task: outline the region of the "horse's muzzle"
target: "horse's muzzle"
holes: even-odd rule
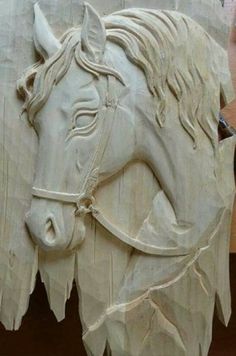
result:
[[[55,219],[54,215],[49,215],[44,221],[39,218],[36,214],[29,212],[26,215],[25,221],[28,229],[32,238],[35,243],[45,250],[56,250],[65,249],[67,244],[62,232],[61,232]]]

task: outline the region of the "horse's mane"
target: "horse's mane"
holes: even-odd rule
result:
[[[130,61],[142,69],[145,75],[149,89],[153,96],[156,106],[156,119],[160,126],[165,125],[166,113],[166,96],[167,90],[171,92],[178,103],[179,113],[179,119],[183,127],[196,144],[197,131],[201,128],[209,138],[214,146],[217,141],[217,128],[221,89],[219,74],[219,64],[216,57],[216,48],[220,48],[199,25],[185,15],[175,12],[138,9],[127,9],[104,18],[108,40],[116,43],[122,47]],[[33,123],[34,116],[46,102],[55,83],[59,82],[68,70],[73,57],[79,65],[96,76],[109,74],[115,76],[122,82],[122,77],[115,69],[108,65],[92,63],[85,57],[80,44],[80,29],[73,28],[66,32],[61,39],[62,47],[56,54],[44,62],[40,61],[28,69],[26,71],[18,82],[18,89],[25,99],[25,108],[28,112],[29,121]]]

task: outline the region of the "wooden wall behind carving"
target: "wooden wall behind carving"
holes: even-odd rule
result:
[[[224,109],[224,113],[227,118],[227,119],[231,124],[234,127],[236,127],[236,98],[233,102]],[[236,202],[235,205],[232,223],[232,231],[231,248],[231,252],[236,252]],[[225,9],[228,14],[230,22],[232,20],[233,16],[234,7],[236,7],[236,0],[225,0],[224,5]],[[236,88],[236,60],[232,61],[232,57],[236,55],[236,49],[233,51],[231,51],[230,56],[230,61],[235,63],[235,68],[233,68],[233,80],[234,88]]]
[[[232,231],[231,248],[231,252],[236,252],[236,201],[235,203],[233,216],[232,225]]]
[[[228,106],[222,110],[223,113],[226,118],[235,129],[236,127],[236,99],[231,103]],[[233,214],[232,225],[232,229],[231,248],[231,252],[236,252],[236,200]],[[236,72],[236,67],[235,69],[235,74]],[[235,86],[236,88],[236,84],[235,82]]]

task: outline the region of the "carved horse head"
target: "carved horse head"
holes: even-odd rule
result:
[[[42,188],[40,194],[46,193],[45,199],[37,197],[36,187],[30,211],[27,215],[26,221],[33,238],[41,247],[48,249],[57,249],[66,248],[71,243],[75,222],[75,212],[82,203],[88,204],[95,184],[118,170],[131,160],[134,152],[134,142],[131,142],[132,136],[134,141],[134,128],[131,122],[125,122],[129,113],[122,108],[120,101],[123,95],[124,87],[123,79],[114,69],[106,67],[103,60],[106,40],[105,26],[96,12],[91,6],[86,4],[83,23],[81,30],[71,30],[60,43],[54,36],[38,5],[35,6],[34,43],[44,62],[35,78],[35,93],[34,98],[29,105],[31,109],[29,116],[33,117],[40,106],[40,110],[32,122],[39,139],[39,147],[34,186]],[[120,139],[124,133],[124,129],[130,139],[122,143]],[[66,192],[68,198],[63,200],[63,194],[58,197],[52,192]],[[82,222],[79,236],[78,241],[85,235]],[[69,198],[78,199],[77,207]],[[78,214],[77,219],[83,219],[83,214]]]
[[[135,159],[144,160],[153,171],[164,193],[158,196],[153,207],[159,225],[154,228],[158,244],[169,254],[187,253],[194,248],[213,222],[219,219],[220,199],[215,192],[215,166],[209,166],[216,152],[219,101],[221,88],[217,73],[218,69],[210,58],[212,46],[216,46],[200,27],[198,32],[194,22],[183,15],[166,11],[125,10],[103,19],[98,14],[90,5],[85,4],[82,28],[73,28],[66,32],[60,40],[56,39],[38,5],[35,5],[34,44],[42,59],[27,71],[19,82],[18,88],[24,96],[29,119],[38,136],[38,152],[31,207],[25,219],[32,237],[37,244],[48,250],[72,248],[84,239],[84,215],[92,211],[93,193],[99,183],[116,173],[129,162]],[[218,201],[209,214],[208,200],[201,183],[207,181],[210,185],[209,194]],[[196,228],[202,213],[201,227]],[[205,149],[209,152],[207,158],[202,154]],[[194,186],[192,202],[189,195]],[[202,203],[202,212],[198,209]]]

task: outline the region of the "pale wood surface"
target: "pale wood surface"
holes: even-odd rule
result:
[[[236,100],[234,100],[223,109],[222,111],[225,117],[230,124],[235,128],[236,126]],[[231,252],[236,252],[236,204],[235,202],[234,207],[232,222],[231,243]],[[236,84],[235,87],[236,89]]]
[[[30,204],[37,144],[36,136],[29,125],[25,113],[19,121],[22,102],[16,97],[16,82],[25,68],[35,62],[32,38],[33,16],[33,1],[27,0],[21,1],[11,0],[8,7],[2,4],[0,10],[2,33],[1,41],[3,48],[1,53],[3,65],[0,69],[1,79],[0,87],[1,99],[1,154],[0,158],[1,186],[1,222],[0,255],[1,305],[1,320],[8,329],[18,328],[27,308],[29,296],[34,287],[35,276],[38,269],[45,284],[50,305],[58,320],[63,319],[66,300],[69,298],[74,277],[81,297],[80,312],[84,330],[97,324],[100,316],[114,304],[119,293],[118,287],[123,280],[124,271],[130,266],[130,255],[137,268],[136,278],[140,278],[139,273],[142,258],[127,246],[115,239],[97,223],[93,220],[87,222],[88,227],[86,243],[75,254],[48,254],[37,249],[30,239],[24,224],[24,216]],[[117,176],[97,193],[105,211],[116,224],[121,224],[126,232],[133,234],[138,230],[151,204],[152,198],[159,188],[150,171],[142,163],[136,163],[124,170],[120,180]],[[140,6],[145,7],[160,7],[176,9],[191,15],[203,25],[216,39],[222,46],[226,47],[227,28],[222,16],[222,9],[216,5],[218,1],[202,1],[199,9],[199,1],[134,1],[130,0],[109,2],[93,0],[91,4],[98,9],[101,14],[106,14],[123,8]],[[82,18],[82,2],[42,0],[41,5],[56,35],[59,36],[72,26],[79,26]],[[153,292],[153,299],[165,306],[167,298],[171,299],[171,305],[185,307],[182,292],[186,291],[187,309],[191,310],[191,302],[196,294],[200,295],[197,302],[201,305],[201,298],[205,301],[203,292],[196,278],[192,284],[193,288],[189,290],[189,279],[200,273],[192,270],[187,277],[180,281],[176,289],[171,286],[163,292],[159,290]],[[198,268],[204,270],[207,265],[209,275],[214,274],[214,267],[207,261],[213,261],[217,255],[222,262],[217,272],[221,277],[217,282],[217,290],[223,311],[217,310],[226,323],[230,313],[227,284],[227,256],[209,252],[200,259]],[[151,282],[152,270],[161,271],[166,262],[163,258],[160,265],[154,260],[145,266]],[[96,354],[99,340],[103,340],[103,335],[94,339],[87,333],[84,337],[85,341]],[[148,194],[141,198],[142,209],[133,210],[128,207],[130,201],[140,204],[139,196],[148,184]],[[123,318],[122,310],[118,310],[110,319],[110,325]],[[126,282],[130,289],[135,286],[136,281],[128,276]],[[126,207],[117,213],[119,206],[115,202],[119,197]],[[208,323],[212,310],[205,305],[207,312],[203,317]],[[216,251],[224,250],[228,239],[219,246],[215,246]],[[172,333],[175,328],[167,322],[165,327]],[[158,310],[156,318],[163,321],[163,315]],[[119,300],[128,296],[124,288]],[[178,322],[182,323],[184,316],[180,311]],[[140,286],[145,289],[145,281],[139,280]],[[148,314],[152,308],[144,302]],[[133,315],[127,311],[128,319],[132,321]],[[222,236],[227,236],[227,228],[222,231]],[[208,17],[213,10],[216,17]],[[133,328],[130,326],[131,340]],[[116,341],[110,335],[114,345]],[[109,202],[106,197],[109,191]],[[222,76],[227,73],[223,69]],[[140,312],[137,308],[136,316]],[[104,330],[98,330],[103,334]]]
[[[228,53],[229,53],[229,61],[231,65],[231,71],[233,82],[235,93],[236,91],[236,31],[235,26],[232,32],[231,40],[235,42],[235,45],[230,45]],[[231,125],[235,128],[236,128],[236,99],[231,103],[224,109],[224,113]],[[231,252],[236,252],[236,203],[235,205],[233,214],[232,225],[231,250]],[[236,11],[236,2],[235,0],[229,1],[231,0],[225,0],[225,5],[230,20],[231,22],[234,16],[234,11]],[[235,19],[234,22],[235,24]]]
[[[232,252],[236,253],[236,202],[234,205],[233,217],[232,221],[232,225],[231,242],[231,252]]]

